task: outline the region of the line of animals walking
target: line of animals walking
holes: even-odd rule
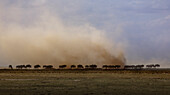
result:
[[[101,69],[143,69],[145,66],[145,65],[126,65],[122,67],[120,66],[122,65],[103,65]],[[96,69],[98,68],[97,65],[94,64],[90,65],[85,65],[85,66],[78,64],[80,65],[68,65],[70,66],[66,65],[59,65],[59,68],[57,69]],[[45,69],[55,69],[53,65],[44,65],[41,67],[41,65],[35,65],[33,66],[29,64],[25,65],[18,65],[17,64],[16,69],[32,69],[30,68],[38,69],[42,68]],[[147,68],[157,68],[161,66],[158,64],[148,64],[150,65],[146,65],[146,69]],[[8,68],[13,69],[13,66],[11,65],[8,66],[10,67]]]

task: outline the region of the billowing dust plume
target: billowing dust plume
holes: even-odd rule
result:
[[[123,66],[125,62],[124,57],[124,56],[120,47],[116,45],[113,41],[109,41],[109,40],[106,36],[103,31],[100,31],[93,27],[89,25],[75,26],[69,26],[65,25],[59,20],[55,18],[49,17],[51,18],[40,20],[42,21],[38,21],[33,25],[28,27],[17,24],[12,24],[5,26],[1,25],[0,30],[0,57],[1,63],[10,64],[15,64],[13,65],[20,64],[51,64],[55,66],[57,66],[61,64],[69,64],[67,65],[76,64],[74,65],[81,64],[85,65],[88,64],[96,64],[100,66],[104,64],[114,64],[121,65]]]

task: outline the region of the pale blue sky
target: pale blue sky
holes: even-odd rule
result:
[[[157,63],[161,63],[166,66],[165,64],[170,65],[170,34],[170,0],[0,0],[0,20],[3,25],[10,23],[18,23],[25,26],[30,25],[39,17],[41,13],[48,11],[50,13],[55,16],[55,15],[61,18],[65,24],[72,25],[86,24],[87,23],[99,29],[105,31],[112,40],[112,38],[118,42],[125,44],[125,54],[130,64],[139,61],[148,63],[152,62]],[[114,35],[121,31],[120,35],[114,39]],[[15,12],[16,9],[16,14]]]

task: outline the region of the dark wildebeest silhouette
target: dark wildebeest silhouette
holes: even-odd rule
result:
[[[35,65],[34,68],[37,69],[41,67],[40,65]]]
[[[22,66],[21,65],[17,65],[16,68],[17,69],[22,69]]]
[[[125,65],[124,68],[125,69],[129,69],[130,66],[129,65]]]
[[[21,65],[23,66],[21,67],[26,69],[26,65]]]
[[[152,64],[151,63],[152,67],[156,68],[161,66],[158,64]]]
[[[106,69],[115,69],[119,68],[120,65],[103,65],[103,67],[101,68]]]
[[[115,69],[120,69],[121,65],[115,65]]]
[[[25,68],[29,68],[33,67],[29,64],[25,66]]]
[[[108,65],[108,68],[111,69],[116,69],[116,66],[114,65]]]
[[[53,66],[51,65],[44,65],[43,68],[48,69],[53,69]]]
[[[85,69],[96,69],[97,67],[98,66],[93,64],[91,65],[85,65]]]
[[[154,64],[149,64],[151,65],[146,65],[147,68],[151,68],[154,67]]]
[[[77,65],[77,69],[83,69],[84,68],[83,65],[79,65],[81,64]]]
[[[9,68],[12,69],[13,69],[12,65],[9,65]]]
[[[136,64],[135,69],[141,69],[145,66],[143,65],[137,65]]]
[[[102,68],[104,69],[108,69],[108,65],[103,65]]]
[[[125,64],[124,69],[135,69],[137,67],[134,65],[126,65]]]
[[[21,69],[27,67],[24,65],[17,65],[16,67],[17,69]]]
[[[59,65],[59,69],[63,69],[67,67],[67,65]]]
[[[46,68],[46,65],[43,65],[43,68]]]
[[[155,67],[160,67],[160,65],[159,64],[155,64]]]
[[[91,65],[90,66],[91,69],[96,69],[97,67],[98,66],[93,64]]]
[[[85,68],[88,69],[91,67],[89,65],[85,65]]]
[[[71,69],[75,69],[76,67],[76,65],[71,65]]]

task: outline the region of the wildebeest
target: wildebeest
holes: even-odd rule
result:
[[[155,64],[155,67],[160,67],[160,65],[159,64]]]
[[[54,67],[51,65],[43,65],[43,68],[48,69],[52,69]]]
[[[17,65],[16,67],[17,69],[21,69],[27,67],[24,65]]]
[[[88,69],[91,67],[89,65],[85,65],[85,68]]]
[[[115,65],[103,65],[103,69],[115,69]]]
[[[59,65],[59,69],[63,69],[67,67],[67,65]]]
[[[102,68],[104,69],[108,69],[108,65],[103,65]]]
[[[118,65],[103,65],[103,67],[101,68],[106,69],[118,69],[122,66]]]
[[[77,65],[77,69],[83,69],[84,68],[83,65],[79,65],[81,64]]]
[[[154,67],[154,64],[149,64],[151,65],[146,65],[147,68],[151,68]]]
[[[93,65],[95,64],[91,65],[90,66],[91,69],[96,69],[97,67],[97,65]]]
[[[97,67],[98,66],[93,64],[91,65],[85,65],[85,69],[96,69]]]
[[[125,64],[124,69],[135,69],[135,65],[126,65]]]
[[[9,68],[12,69],[13,69],[12,65],[9,65]]]
[[[135,69],[141,69],[145,66],[143,65],[137,65],[136,64]]]
[[[117,69],[120,69],[121,66],[119,65],[115,65],[116,70]]]
[[[39,65],[34,65],[35,70],[36,69],[42,67]]]
[[[125,64],[124,69],[141,69],[145,66],[143,65],[126,65]]]
[[[71,65],[71,69],[75,69],[76,67],[76,65]]]
[[[147,68],[153,68],[160,67],[160,65],[158,64],[149,64],[151,65],[146,65]]]
[[[25,68],[29,68],[33,67],[29,64],[25,66]]]

